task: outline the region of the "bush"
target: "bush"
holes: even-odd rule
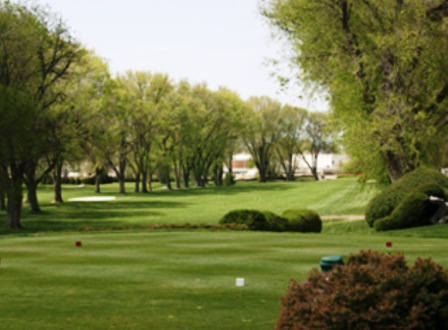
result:
[[[331,272],[323,274],[315,269],[310,275],[307,281],[302,284],[292,281],[282,302],[282,309],[276,325],[276,329],[448,329],[448,272],[430,259],[424,260],[418,259],[412,267],[407,266],[405,259],[402,255],[385,255],[370,251],[362,251],[357,255],[349,256],[346,266],[335,266]]]
[[[288,221],[287,219],[269,211],[265,211],[263,212],[266,218],[268,225],[268,229],[269,231],[282,232],[287,231],[288,227]]]
[[[433,196],[445,199],[445,193],[443,189],[434,184],[427,184],[419,187],[415,190],[407,195],[399,205],[394,210],[391,215],[375,221],[374,228],[378,231],[382,231],[400,229],[422,226],[430,224],[430,219],[435,213],[438,210],[439,206],[429,200],[429,196]]]
[[[319,215],[315,211],[304,209],[297,209],[295,210],[287,210],[281,215],[288,220],[288,231],[299,232],[322,232],[322,221]]]
[[[228,186],[230,185],[234,185],[236,183],[235,178],[233,174],[229,172],[227,172],[224,178],[224,185]]]
[[[269,226],[267,220],[265,216],[262,212],[255,210],[251,210],[244,209],[240,210],[234,210],[227,213],[224,217],[220,219],[219,224],[242,224],[246,225],[251,230],[268,230]]]
[[[385,217],[391,215],[395,208],[399,205],[406,195],[415,189],[423,185],[431,184],[439,186],[441,188],[448,188],[448,178],[436,169],[421,167],[407,174],[387,188],[385,189],[370,201],[366,209],[366,220],[370,227],[373,227],[375,221]]]

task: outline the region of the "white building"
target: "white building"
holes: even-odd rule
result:
[[[345,154],[319,153],[317,160],[317,167],[319,175],[328,175],[340,173],[343,169],[343,167],[349,160],[349,156]],[[232,169],[236,180],[248,180],[257,178],[258,174],[258,170],[255,166],[249,153],[241,153],[233,155]],[[310,169],[301,155],[295,155],[295,160],[297,164],[296,176],[303,176],[312,174]],[[309,164],[312,164],[312,154],[305,154],[305,158]]]

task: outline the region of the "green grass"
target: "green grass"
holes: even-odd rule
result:
[[[220,218],[229,211],[240,208],[266,210],[279,213],[291,208],[309,208],[315,210],[321,215],[356,214],[362,214],[366,204],[373,194],[371,190],[362,190],[354,178],[317,182],[279,182],[264,184],[260,184],[256,182],[242,182],[234,186],[224,187],[195,188],[188,190],[168,191],[159,185],[155,185],[155,191],[148,194],[136,194],[132,193],[122,196],[117,194],[118,186],[114,184],[102,186],[102,196],[115,196],[117,200],[106,202],[67,202],[61,205],[51,204],[52,196],[52,186],[45,186],[40,189],[39,196],[44,214],[36,215],[30,214],[26,207],[24,211],[23,224],[28,231],[57,230],[71,230],[88,227],[97,228],[105,228],[129,226],[137,227],[158,224],[182,224],[186,223],[199,224],[217,224]],[[65,186],[63,193],[65,201],[75,197],[95,196],[92,185],[81,188],[76,186]],[[128,185],[128,191],[132,190],[132,185]],[[4,219],[4,215],[0,215],[0,222]]]
[[[160,188],[149,195],[131,194],[118,197],[115,184],[103,188],[103,195],[117,195],[117,200],[112,202],[90,203],[67,202],[63,205],[50,205],[51,190],[44,187],[40,192],[44,213],[37,216],[25,212],[24,224],[29,230],[18,234],[4,231],[0,239],[0,325],[4,329],[272,329],[280,307],[279,299],[285,293],[290,279],[304,281],[312,268],[318,267],[321,256],[341,255],[345,258],[350,254],[370,249],[382,252],[402,252],[410,263],[420,257],[432,257],[436,262],[448,267],[448,226],[441,225],[382,233],[376,233],[366,225],[365,221],[325,220],[322,234],[273,233],[215,230],[138,230],[138,226],[154,223],[216,223],[222,215],[230,209],[245,208],[267,209],[279,213],[288,208],[309,207],[324,215],[361,214],[372,192],[360,191],[355,181],[346,179],[326,182],[272,183],[261,185],[253,182],[220,189],[212,188],[170,192]],[[78,188],[65,187],[64,198],[92,196],[92,187]],[[94,232],[75,231],[85,226],[109,228],[127,224],[135,229]],[[236,277],[245,277],[246,287],[235,287]],[[83,247],[75,247],[75,241],[82,241]],[[385,246],[387,240],[393,243],[392,249]]]
[[[1,298],[0,321],[3,329],[124,329],[272,329],[279,309],[279,297],[284,294],[290,279],[302,281],[313,267],[317,267],[322,256],[338,254],[345,257],[362,249],[372,249],[380,251],[402,251],[410,262],[418,257],[431,257],[448,267],[448,240],[378,236],[344,236],[324,234],[307,234],[239,232],[157,232],[88,233],[41,235],[29,237],[4,237],[1,242],[0,291]],[[235,280],[238,276],[246,279],[246,287],[235,287]],[[392,240],[393,248],[386,249],[385,240]],[[83,243],[83,247],[74,247],[77,240]]]

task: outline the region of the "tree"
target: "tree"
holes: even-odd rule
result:
[[[254,162],[259,172],[259,182],[266,182],[268,179],[268,171],[273,159],[274,148],[281,135],[279,129],[281,118],[281,104],[267,97],[253,97],[248,100],[249,108],[247,112],[247,122],[243,135],[244,142],[251,155]]]
[[[142,184],[142,192],[146,193],[151,190],[151,181],[152,175],[155,170],[154,161],[151,156],[155,142],[159,133],[160,123],[160,111],[162,111],[169,96],[173,89],[172,83],[167,75],[159,74],[152,74],[148,72],[133,72],[129,71],[123,76],[118,77],[122,80],[125,91],[125,98],[129,107],[130,145],[132,150],[133,166],[137,181],[136,188],[137,192],[140,179]]]
[[[328,115],[324,113],[314,112],[308,114],[306,119],[305,126],[306,140],[303,141],[302,145],[298,150],[300,155],[311,171],[315,180],[320,180],[317,172],[318,166],[318,158],[321,152],[332,152],[336,151],[336,145],[332,135],[333,131],[328,119]],[[307,152],[312,156],[309,162],[304,153]]]
[[[38,6],[28,7],[24,5],[7,2],[1,2],[0,7],[0,75],[2,123],[5,127],[1,134],[2,154],[0,161],[2,180],[7,196],[7,227],[15,229],[21,228],[20,220],[22,205],[22,186],[25,174],[31,174],[27,176],[27,187],[32,190],[37,187],[33,172],[38,165],[38,161],[48,150],[46,146],[51,134],[48,129],[51,124],[51,118],[48,114],[52,106],[61,100],[60,87],[69,74],[69,70],[73,63],[77,61],[80,48],[74,41],[61,21]]]
[[[367,157],[372,161],[366,162],[365,170],[370,173],[369,166],[383,164],[391,179],[395,180],[423,163],[431,162],[431,157],[440,141],[444,141],[448,122],[447,98],[448,94],[448,32],[444,27],[448,11],[448,2],[440,0],[419,1],[353,0],[271,0],[263,9],[263,14],[282,36],[286,37],[294,53],[293,63],[300,68],[300,77],[324,87],[329,92],[335,115],[345,123],[345,139],[348,151],[359,158]]]
[[[308,114],[306,110],[289,106],[284,106],[281,110],[281,116],[279,130],[280,136],[276,144],[276,150],[279,161],[285,175],[287,181],[295,181],[295,172],[298,164],[296,155],[302,151],[306,136],[305,126],[306,120]]]

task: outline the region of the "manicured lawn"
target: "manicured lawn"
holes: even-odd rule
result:
[[[148,194],[138,194],[130,193],[124,196],[117,194],[118,186],[114,184],[102,186],[102,196],[116,196],[116,201],[100,202],[70,202],[69,199],[77,197],[95,196],[92,186],[81,187],[73,186],[64,186],[63,196],[67,202],[61,205],[54,205],[50,203],[52,198],[52,186],[46,186],[41,188],[39,196],[44,213],[40,215],[31,215],[25,207],[24,213],[23,224],[29,231],[54,230],[69,230],[88,227],[99,228],[105,228],[129,226],[144,226],[156,224],[182,224],[187,223],[198,224],[202,223],[211,224],[217,224],[220,218],[228,211],[241,208],[268,210],[279,213],[291,208],[309,208],[317,211],[322,215],[362,214],[366,204],[373,194],[372,189],[361,189],[355,179],[342,179],[317,182],[297,182],[293,183],[281,182],[262,184],[255,182],[243,182],[234,186],[217,188],[211,187],[205,189],[195,188],[189,190],[169,191],[159,185],[155,185],[155,191]],[[128,191],[132,191],[132,185],[128,185]],[[0,223],[4,216],[0,215]]]
[[[350,254],[369,249],[385,252],[402,252],[410,263],[420,257],[431,258],[448,268],[448,226],[444,225],[390,232],[376,233],[363,221],[325,220],[322,234],[274,233],[216,230],[139,230],[138,227],[150,224],[216,223],[225,212],[238,208],[253,208],[278,212],[291,208],[310,207],[323,215],[346,214],[361,214],[373,191],[361,191],[353,179],[323,182],[273,183],[262,185],[252,182],[219,189],[213,188],[169,192],[160,188],[148,195],[132,194],[118,197],[115,184],[103,187],[103,196],[117,196],[116,202],[68,202],[62,205],[50,205],[51,189],[43,187],[40,193],[44,213],[36,216],[25,211],[24,222],[27,230],[21,233],[11,233],[3,229],[0,238],[0,327],[4,329],[272,329],[280,307],[279,299],[285,292],[290,279],[304,281],[312,268],[318,267],[321,256],[341,255],[345,258]],[[92,196],[92,187],[65,187],[64,198]],[[243,287],[235,287],[235,279],[243,276],[247,284]],[[107,229],[104,231],[77,231],[85,227]],[[116,230],[120,226],[130,226],[132,230]],[[391,248],[384,246],[387,241],[393,242]],[[81,247],[74,246],[77,241],[83,242]],[[4,221],[4,214],[0,214],[0,221]]]
[[[239,329],[272,329],[279,309],[279,298],[285,292],[290,278],[302,281],[313,267],[317,267],[322,256],[336,254],[345,256],[363,249],[372,249],[380,251],[402,251],[410,262],[418,257],[431,257],[448,267],[448,239],[394,237],[374,235],[347,236],[341,235],[240,232],[170,231],[144,232],[89,233],[38,235],[27,237],[3,237],[1,241],[0,292],[0,323],[4,329]],[[235,287],[236,277],[245,277],[246,287]],[[384,243],[389,239],[394,247],[387,249]],[[75,247],[75,241],[82,241],[83,247]]]

